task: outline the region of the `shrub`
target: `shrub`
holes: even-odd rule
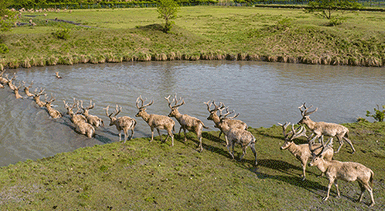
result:
[[[62,39],[67,40],[70,36],[70,30],[68,29],[63,29],[52,33],[53,36],[58,39]]]
[[[381,122],[383,122],[385,115],[385,109],[384,111],[385,105],[382,106],[383,109],[382,112],[377,104],[377,108],[374,108],[374,112],[373,114],[368,111],[367,112],[366,116],[369,117],[373,117],[376,121]]]
[[[9,48],[3,43],[1,43],[0,46],[0,53],[3,54],[4,54],[9,52]]]

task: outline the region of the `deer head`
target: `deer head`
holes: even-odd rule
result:
[[[327,140],[329,141],[325,144],[323,144],[323,148],[321,152],[318,154],[312,153],[313,157],[311,161],[308,165],[311,166],[317,166],[323,159],[325,153],[328,149],[333,148],[333,138],[331,137]],[[308,145],[311,146],[311,144]]]
[[[48,101],[48,97],[49,96],[45,95],[45,103],[46,101],[45,106],[47,107],[51,107],[51,103],[55,101],[56,99],[51,92],[51,97]]]
[[[109,105],[105,108],[104,108],[106,111],[106,115],[109,117],[110,121],[110,126],[114,125],[114,123],[117,119],[117,117],[116,117],[121,111],[122,107],[121,107],[117,105],[116,104],[115,115],[114,112],[113,112],[110,114],[108,113]],[[114,113],[114,116],[111,115],[113,115]]]
[[[139,96],[136,101],[136,106],[139,110],[137,114],[134,116],[138,117],[142,117],[142,116],[147,114],[146,110],[146,106],[147,107],[153,104],[153,100],[149,103],[145,105],[144,106],[144,102],[146,99],[143,100],[141,96]]]
[[[319,108],[313,109],[315,110],[309,112],[308,109],[309,109],[313,107],[313,105],[312,105],[308,108],[306,107],[305,102],[304,104],[299,107],[298,107],[301,113],[302,117],[302,119],[296,124],[307,124],[310,120],[311,122],[309,115],[317,111],[318,109]]]
[[[287,126],[291,124],[287,122],[284,124],[278,123],[282,128],[285,141],[283,145],[279,148],[282,150],[286,149],[292,144],[294,139],[299,137],[304,136],[307,138],[309,137],[306,134],[306,130],[304,126],[298,127],[297,130],[294,128],[294,124],[292,124],[292,129],[288,134],[287,131]]]
[[[181,99],[183,98],[181,98],[178,100],[177,101],[177,96],[176,93],[174,98],[171,103],[169,99],[170,97],[170,95],[167,97],[164,98],[168,101],[168,105],[171,110],[171,111],[168,116],[171,117],[176,117],[179,113],[178,108],[183,105],[184,105],[185,101]],[[170,105],[174,102],[175,100],[175,102],[174,106]],[[182,102],[178,104],[179,100],[180,101],[182,100]]]
[[[203,103],[207,105],[207,110],[208,110],[210,114],[208,118],[206,119],[209,120],[213,120],[218,118],[217,111],[221,109],[223,110],[224,108],[224,106],[218,105],[216,105],[213,99],[212,103],[210,99],[208,102],[205,102]],[[211,105],[214,105],[214,109],[210,109]]]
[[[90,100],[90,105],[88,107],[84,108],[83,106],[83,102],[81,99],[80,104],[80,108],[84,111],[82,112],[86,115],[88,115],[88,112],[89,110],[94,108],[95,104],[96,103],[92,104],[92,100]]]

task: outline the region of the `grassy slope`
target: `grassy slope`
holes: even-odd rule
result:
[[[342,25],[330,27],[327,20],[319,18],[300,9],[284,9],[240,7],[182,7],[172,34],[165,34],[158,30],[148,29],[150,25],[161,24],[163,20],[157,19],[156,8],[142,8],[98,10],[76,10],[71,13],[67,12],[49,13],[46,18],[40,13],[32,13],[27,15],[37,15],[31,19],[38,25],[34,27],[26,26],[14,28],[4,34],[3,39],[10,48],[10,53],[3,55],[3,64],[30,62],[31,58],[47,60],[50,56],[61,57],[65,56],[72,57],[79,55],[94,57],[110,55],[123,58],[140,53],[152,55],[163,53],[168,54],[177,52],[188,55],[227,54],[235,55],[241,53],[260,56],[273,61],[291,59],[308,63],[346,63],[368,65],[369,63],[381,65],[385,54],[385,35],[381,29],[385,27],[385,14],[378,12],[345,12],[339,15],[347,19]],[[68,27],[71,31],[70,38],[65,41],[54,38],[50,33]],[[94,27],[90,29],[65,23],[61,23],[50,21],[55,18],[73,21]],[[23,16],[21,22],[28,22],[30,17]],[[45,19],[51,20],[46,24]]]
[[[274,126],[270,128],[249,129],[257,139],[258,167],[252,166],[252,154],[250,148],[244,162],[238,162],[230,159],[223,140],[217,138],[219,132],[207,132],[203,134],[204,152],[198,153],[195,149],[198,145],[194,134],[188,133],[189,140],[185,143],[178,138],[174,147],[170,147],[170,141],[164,144],[160,143],[158,138],[150,144],[149,138],[135,139],[124,144],[116,143],[78,149],[73,152],[58,154],[52,157],[35,161],[20,162],[0,169],[0,209],[47,210],[55,208],[59,210],[159,210],[249,210],[253,209],[296,210],[320,209],[325,210],[366,210],[370,200],[367,192],[362,203],[357,203],[352,200],[358,198],[359,188],[357,183],[339,182],[342,197],[337,199],[334,185],[328,202],[321,201],[326,192],[327,179],[315,177],[319,174],[318,169],[309,166],[307,170],[307,180],[302,182],[300,178],[301,170],[299,162],[287,151],[280,151],[279,146],[283,143],[281,127]],[[383,163],[385,158],[384,123],[354,123],[345,125],[351,130],[350,137],[358,151],[351,156],[349,147],[343,147],[340,153],[335,155],[335,159],[343,161],[356,161],[368,166],[375,172],[374,193],[376,204],[373,209],[380,210],[385,208],[385,185],[384,180],[385,172]],[[239,154],[241,150],[237,145],[236,150]],[[303,139],[297,141],[303,143]]]

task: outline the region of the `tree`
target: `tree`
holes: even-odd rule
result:
[[[178,4],[173,0],[159,0],[158,3],[157,7],[157,11],[159,14],[159,18],[163,18],[165,21],[164,32],[168,33],[171,29],[174,22],[169,20],[175,19],[177,16],[177,12],[178,12],[180,8]]]
[[[322,16],[328,19],[332,19],[332,13],[333,11],[337,11],[343,9],[358,9],[362,7],[363,6],[355,1],[357,0],[310,0],[308,4],[309,7],[306,9],[310,12],[320,12]]]
[[[0,0],[0,29],[1,31],[5,31],[10,29],[11,25],[8,20],[10,19],[13,14],[8,8],[8,6],[12,4],[14,2],[11,0]]]

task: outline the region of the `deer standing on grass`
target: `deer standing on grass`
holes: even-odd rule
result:
[[[45,89],[40,89],[39,93],[37,89],[37,87],[34,92],[34,94],[33,98],[38,106],[40,107],[44,107],[45,105],[45,103],[40,100],[40,96],[43,94],[44,94]]]
[[[110,122],[109,126],[111,126],[115,125],[117,130],[119,131],[119,143],[121,140],[121,132],[123,131],[125,136],[124,143],[126,143],[127,138],[128,134],[128,130],[131,130],[131,135],[129,139],[131,140],[134,134],[134,130],[137,123],[135,119],[131,118],[128,116],[116,117],[121,111],[122,108],[116,104],[115,115],[113,111],[111,114],[108,114],[109,105],[105,108],[104,108],[106,111],[106,115],[110,118]]]
[[[82,115],[78,115],[81,113],[79,108],[78,107],[79,102],[75,103],[71,106],[70,106],[63,100],[65,108],[67,109],[67,114],[69,114],[71,118],[71,121],[74,123],[75,127],[75,131],[81,134],[85,135],[89,138],[92,138],[95,134],[95,128],[90,124],[86,122],[86,118]],[[73,112],[73,108],[77,105],[77,111],[75,112]]]
[[[175,122],[169,117],[163,115],[149,114],[146,111],[146,107],[147,107],[153,104],[153,101],[145,105],[143,105],[145,100],[143,100],[141,96],[139,96],[136,101],[136,106],[139,110],[137,114],[136,113],[136,117],[142,117],[143,120],[150,126],[151,130],[151,138],[150,142],[153,140],[154,130],[156,128],[160,137],[160,140],[165,143],[170,135],[172,142],[172,146],[174,146],[174,137],[173,133],[175,125]],[[159,129],[163,129],[167,130],[168,134],[165,140],[163,141]]]
[[[34,94],[30,93],[29,89],[32,87],[33,83],[33,80],[29,86],[26,86],[25,81],[22,81],[24,87],[24,91],[28,97],[34,97]]]
[[[185,104],[184,100],[180,103],[178,104],[177,96],[175,94],[175,97],[171,103],[169,99],[170,98],[170,94],[169,96],[164,98],[168,101],[168,105],[171,110],[171,111],[168,116],[176,118],[180,125],[181,126],[178,135],[180,138],[180,133],[183,128],[184,134],[184,141],[186,142],[187,138],[186,134],[186,130],[193,132],[196,134],[200,142],[199,147],[200,152],[204,151],[203,150],[202,141],[202,129],[204,128],[208,129],[210,128],[206,127],[202,121],[194,117],[190,116],[186,114],[181,114],[177,109],[181,106]],[[175,105],[174,106],[170,105],[175,101]],[[181,97],[179,101],[183,100],[181,99]]]
[[[335,136],[338,140],[340,145],[335,153],[339,152],[343,144],[343,141],[345,141],[349,144],[352,149],[352,155],[355,151],[355,150],[351,141],[348,138],[349,129],[341,125],[333,123],[319,122],[315,122],[310,119],[309,115],[317,111],[319,109],[317,108],[312,111],[308,112],[308,111],[312,106],[308,108],[306,108],[305,103],[299,107],[300,113],[301,111],[302,119],[296,124],[306,124],[309,129],[313,131],[314,134],[316,134],[314,138],[310,141],[312,142],[318,138],[321,138],[322,135],[331,136]],[[304,108],[304,110],[301,109]]]
[[[340,192],[338,188],[337,179],[340,179],[348,182],[352,182],[357,181],[361,189],[361,193],[357,201],[360,202],[362,201],[365,190],[368,190],[371,198],[371,202],[370,207],[374,206],[375,202],[374,201],[372,185],[373,181],[374,172],[370,169],[363,165],[359,163],[353,162],[343,162],[335,160],[329,161],[323,159],[325,152],[330,148],[332,148],[333,138],[329,138],[329,142],[328,143],[319,154],[314,154],[312,160],[309,164],[309,166],[316,166],[320,171],[325,173],[329,181],[327,193],[326,197],[323,198],[324,201],[328,200],[330,192],[331,187],[334,183],[336,187],[337,191],[337,197],[340,198]]]
[[[90,115],[89,112],[89,110],[94,108],[95,104],[96,103],[92,104],[92,100],[90,100],[90,105],[86,108],[83,107],[83,101],[81,101],[81,103],[80,107],[83,111],[82,113],[86,118],[88,123],[92,125],[96,128],[98,128],[100,126],[104,126],[104,123],[102,119],[94,115]]]
[[[220,115],[225,108],[225,105],[222,103],[219,104],[221,105],[216,105],[214,101],[215,100],[212,101],[204,102],[207,106],[207,108],[210,114],[207,120],[211,120],[215,123],[216,127],[220,122],[221,121],[217,113],[219,111],[220,113]],[[233,127],[244,130],[247,130],[247,124],[241,121],[242,120],[230,119],[232,118],[228,119],[224,118],[222,121],[226,122],[229,126],[229,127]],[[225,137],[226,145],[228,145],[228,141],[226,135]],[[219,134],[219,138],[223,132],[222,129]],[[211,105],[214,105],[214,109],[210,109]],[[220,129],[220,127],[217,127],[218,128]]]
[[[54,96],[51,93],[51,97],[48,101],[48,97],[46,95],[45,99],[45,103],[44,105],[47,109],[50,116],[55,119],[57,118],[61,118],[62,116],[62,114],[58,111],[53,108],[51,104],[56,100]]]
[[[13,85],[14,87],[13,91],[14,91],[16,99],[22,99],[23,97],[19,94],[19,90],[21,86],[21,84],[19,81],[19,86],[15,87],[17,86]]]
[[[234,148],[235,144],[240,144],[242,148],[243,154],[241,155],[239,160],[243,160],[242,159],[246,153],[246,149],[249,145],[255,157],[255,165],[257,165],[257,154],[255,148],[255,144],[256,140],[254,136],[248,131],[243,129],[241,129],[234,127],[229,127],[229,125],[226,121],[226,116],[234,112],[228,112],[228,109],[226,109],[227,113],[219,116],[220,120],[220,121],[215,127],[219,128],[225,135],[227,137],[228,141],[227,147],[232,158],[234,159]],[[234,118],[239,115],[238,114],[233,117],[227,118],[230,119]],[[231,146],[232,150],[231,152],[230,148]]]
[[[299,137],[304,136],[309,140],[309,139],[306,134],[306,130],[303,125],[297,130],[294,129],[294,124],[292,124],[292,129],[293,130],[288,133],[286,131],[287,126],[290,125],[290,122],[284,124],[278,123],[282,128],[285,141],[283,145],[279,149],[284,150],[286,149],[298,159],[301,163],[303,171],[302,178],[303,181],[306,180],[306,166],[308,162],[308,160],[312,158],[313,154],[311,153],[316,153],[316,154],[320,153],[323,148],[322,144],[318,143],[314,144],[310,147],[309,143],[304,144],[300,144],[298,145],[294,143],[294,139]],[[324,159],[330,161],[332,160],[334,154],[334,150],[331,148],[324,152]]]

